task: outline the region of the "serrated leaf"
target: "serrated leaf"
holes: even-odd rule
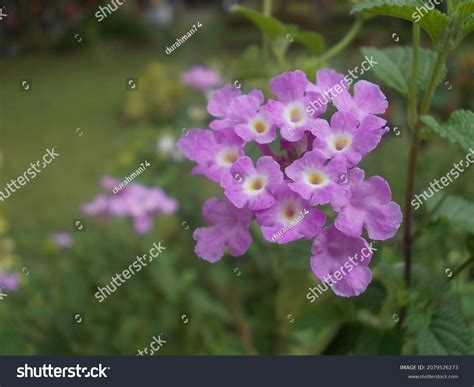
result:
[[[459,303],[454,298],[450,298],[436,304],[431,311],[424,308],[410,309],[410,313],[429,314],[429,322],[418,326],[410,325],[409,328],[415,336],[415,341],[418,353],[422,355],[466,355],[470,353],[471,343],[471,332],[462,315]],[[425,316],[424,321],[428,321]]]
[[[465,0],[449,0],[448,3],[447,8],[449,16],[450,15],[455,12],[456,8]]]
[[[458,143],[467,151],[474,147],[474,112],[467,110],[457,110],[451,114],[447,122],[440,124],[431,116],[427,115],[421,117],[421,121],[431,129],[438,133],[441,137],[445,138],[454,143]]]
[[[466,35],[474,30],[474,15],[470,15],[464,22],[462,33],[464,35]]]
[[[409,92],[409,88],[411,73],[412,49],[408,46],[402,47],[393,47],[382,49],[378,49],[371,47],[365,47],[361,48],[362,55],[369,56],[373,56],[375,61],[378,62],[373,68],[374,73],[381,82],[387,86],[392,88],[401,93],[402,95],[407,96]],[[421,94],[427,87],[433,66],[436,60],[436,53],[431,50],[420,48],[419,50],[417,74],[417,91]],[[446,66],[443,66],[439,76],[438,83],[446,76]]]
[[[288,29],[285,25],[275,18],[270,16],[267,16],[259,12],[247,7],[236,4],[230,8],[231,12],[239,13],[254,23],[261,31],[267,35],[272,39],[274,39],[284,34]]]
[[[304,46],[310,49],[317,55],[321,54],[325,48],[325,41],[322,35],[318,33],[311,31],[293,31],[292,35],[295,41]]]
[[[443,218],[456,225],[460,227],[465,231],[470,233],[474,233],[474,203],[467,200],[463,198],[455,196],[448,196],[441,205],[439,209],[433,215],[433,219]]]
[[[464,37],[474,29],[474,0],[465,0],[457,3],[454,13],[450,13],[449,22],[451,26],[449,30],[452,30],[450,37],[450,48],[453,49],[462,41]]]
[[[354,5],[351,12],[356,13],[362,12],[366,14],[390,16],[404,19],[418,24],[431,38],[435,47],[439,49],[439,43],[444,32],[448,24],[448,19],[446,15],[435,9],[429,10],[420,17],[419,11],[417,7],[422,7],[426,4],[421,0],[368,0]]]
[[[458,20],[462,22],[466,19],[471,16],[474,11],[474,1],[472,0],[468,1],[464,0],[456,8],[455,13]]]
[[[448,3],[448,14],[450,15],[454,13],[460,5],[469,1],[470,0],[449,0]]]

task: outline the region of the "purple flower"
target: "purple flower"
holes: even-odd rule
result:
[[[211,180],[220,182],[222,174],[228,171],[235,161],[240,157],[244,155],[243,150],[244,141],[230,129],[226,129],[218,132],[207,130],[194,130],[188,135],[183,135],[177,143],[178,149],[189,159],[196,161],[197,165],[193,170],[193,174],[203,174]]]
[[[4,272],[0,272],[0,288],[12,291],[16,291],[19,287],[19,281],[17,275],[13,273]]]
[[[394,236],[402,220],[399,206],[392,201],[389,186],[381,177],[373,177],[364,182],[363,171],[354,167],[370,152],[376,148],[387,129],[385,120],[377,116],[386,110],[387,102],[379,86],[361,80],[355,84],[353,98],[347,89],[352,82],[334,70],[325,68],[316,72],[316,84],[310,83],[305,74],[299,70],[283,73],[271,79],[269,86],[276,99],[265,102],[264,93],[257,89],[245,94],[232,85],[227,85],[213,93],[206,108],[213,117],[209,130],[189,129],[178,141],[177,146],[184,156],[195,163],[193,174],[203,174],[212,181],[219,182],[224,191],[225,200],[210,199],[203,205],[203,214],[211,226],[197,229],[194,234],[197,255],[208,261],[216,263],[223,255],[226,248],[235,256],[244,254],[251,244],[250,223],[255,217],[266,241],[283,244],[302,239],[318,238],[313,243],[311,266],[316,276],[326,281],[332,280],[331,286],[337,295],[352,296],[362,293],[371,281],[371,272],[367,267],[371,258],[371,249],[361,237],[363,226],[372,239],[386,239]],[[337,214],[334,224],[322,232],[327,214],[313,206],[331,204]],[[327,121],[319,117],[325,112],[330,101],[339,109]],[[243,151],[249,142],[250,153],[260,152],[260,157],[252,158]],[[100,197],[91,207],[99,208],[104,205]],[[281,136],[277,137],[278,128]]]
[[[56,246],[60,249],[65,249],[69,247],[73,244],[73,240],[70,234],[63,232],[59,233],[53,233],[50,235],[51,239]]]
[[[286,183],[282,183],[275,192],[274,197],[276,201],[273,206],[267,209],[256,212],[256,218],[257,222],[261,228],[265,239],[271,242],[275,242],[281,244],[301,239],[310,239],[316,237],[319,233],[324,224],[326,216],[322,211],[312,208],[309,202],[303,199],[297,194],[289,189]]]
[[[197,139],[201,136],[203,131],[205,130],[193,128],[187,130],[179,139],[176,145],[179,151],[188,159],[192,161],[196,161],[196,149],[197,151],[196,143]]]
[[[315,99],[320,97],[319,93],[310,92],[306,93],[306,89],[309,83],[305,74],[299,70],[284,73],[273,78],[270,82],[270,89],[277,97],[279,101],[271,100],[267,102],[268,109],[267,114],[272,122],[280,128],[282,137],[289,141],[299,141],[303,136],[305,131],[310,131],[314,124],[314,118],[307,113],[306,107],[311,99]],[[316,110],[316,117],[322,114],[326,111],[326,105]]]
[[[271,143],[276,137],[276,128],[269,119],[267,113],[268,109],[267,106],[261,106],[264,101],[264,96],[261,91],[255,90],[248,95],[237,96],[231,103],[228,112],[228,116],[237,134],[247,142],[252,141],[262,144]]]
[[[251,233],[249,232],[248,227],[253,217],[252,212],[246,208],[238,209],[226,200],[222,202],[216,198],[212,198],[204,203],[202,212],[204,217],[211,226],[196,229],[193,234],[193,237],[197,242],[195,249],[196,254],[201,258],[212,263],[218,261],[224,254],[224,249],[228,248],[230,255],[235,256],[243,255],[249,247],[252,241]]]
[[[110,215],[108,211],[109,203],[108,196],[104,194],[99,194],[90,202],[82,204],[81,209],[82,213],[93,216],[106,216]]]
[[[369,115],[383,114],[389,106],[385,96],[378,85],[372,83],[364,80],[362,80],[355,83],[354,88],[354,97],[351,96],[348,90],[344,89],[341,93],[334,97],[333,102],[339,111],[352,112],[361,123],[365,117]],[[382,127],[386,121],[378,117],[379,126]]]
[[[335,294],[344,297],[358,296],[366,290],[372,279],[372,275],[371,271],[368,267],[372,257],[371,249],[365,240],[360,237],[351,237],[342,233],[333,226],[324,229],[313,243],[311,251],[312,255],[311,260],[311,268],[316,277],[330,285]]]
[[[242,208],[247,205],[250,210],[255,211],[265,209],[271,207],[275,202],[272,192],[283,182],[283,174],[280,170],[279,164],[269,156],[263,156],[258,159],[255,168],[250,157],[245,156],[238,159],[230,169],[230,173],[222,176],[221,186],[225,189],[224,193],[229,200],[238,208]]]
[[[364,170],[355,168],[349,171],[349,188],[346,194],[334,198],[331,204],[338,213],[335,221],[335,225],[340,231],[349,236],[358,237],[362,234],[363,226],[367,229],[369,237],[374,240],[385,240],[393,237],[396,233],[402,221],[402,214],[399,205],[391,200],[391,191],[389,185],[383,178],[376,176],[370,178],[364,181]]]
[[[348,87],[348,83],[344,80],[344,75],[341,74],[332,69],[328,68],[324,68],[316,71],[316,84],[308,83],[306,91],[311,91],[316,92],[322,95],[328,94],[329,90],[330,92],[338,83],[340,86],[340,90]]]
[[[207,107],[208,112],[215,117],[220,118],[213,121],[209,124],[210,129],[217,130],[223,129],[231,127],[232,123],[227,117],[229,108],[232,101],[241,94],[239,89],[232,85],[228,84],[214,93],[209,100]]]
[[[346,175],[346,170],[344,162],[337,160],[331,160],[326,164],[326,158],[322,153],[317,150],[313,150],[304,154],[301,158],[295,161],[289,166],[285,170],[286,175],[293,181],[288,184],[290,189],[298,193],[304,200],[309,200],[311,205],[320,205],[329,203],[334,198],[344,193],[346,187],[342,184]]]
[[[149,232],[153,225],[153,219],[156,214],[172,214],[177,210],[178,204],[176,200],[167,196],[162,189],[154,187],[149,188],[137,183],[129,183],[115,195],[100,194],[89,203],[84,203],[81,207],[82,212],[88,215],[109,217],[108,216],[128,217],[132,219],[136,234],[144,234]],[[102,183],[104,188],[110,190],[111,185],[119,182],[111,177],[104,177]]]
[[[214,70],[208,68],[200,65],[196,65],[184,72],[181,76],[181,82],[186,85],[196,89],[196,90],[204,92],[208,90],[221,84],[221,79],[219,73]]]
[[[330,125],[324,119],[318,119],[312,131],[316,138],[313,144],[314,148],[319,149],[326,158],[330,159],[334,158],[343,160],[349,166],[357,165],[365,155],[374,149],[378,144],[383,134],[378,117],[371,115],[366,116],[360,124],[355,115],[345,112],[337,112],[332,115]]]
[[[119,185],[120,183],[118,180],[113,178],[109,176],[105,176],[101,178],[101,180],[100,185],[105,189],[111,192],[113,192],[113,188]]]

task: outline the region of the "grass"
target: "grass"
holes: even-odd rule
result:
[[[66,56],[39,55],[5,61],[1,64],[3,77],[0,92],[0,146],[4,160],[0,178],[1,190],[11,179],[25,172],[31,164],[42,156],[47,148],[55,147],[60,156],[33,180],[28,183],[4,202],[0,204],[10,220],[14,234],[30,233],[42,237],[53,230],[71,230],[73,218],[78,217],[78,207],[80,203],[91,198],[97,190],[98,179],[106,172],[108,163],[118,157],[120,149],[114,140],[121,132],[119,117],[127,91],[125,87],[126,78],[136,77],[153,57],[150,51],[125,52],[112,49],[97,52],[85,50]],[[32,92],[19,91],[19,80],[23,78],[32,80]]]

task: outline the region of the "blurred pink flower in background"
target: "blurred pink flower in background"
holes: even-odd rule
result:
[[[64,249],[68,248],[73,244],[73,240],[70,234],[63,232],[59,232],[61,233],[51,233],[50,238],[55,245],[60,249]]]
[[[186,85],[194,88],[199,91],[205,92],[214,87],[218,86],[222,83],[220,75],[217,71],[211,69],[200,65],[196,65],[181,74],[181,82]]]
[[[19,281],[17,275],[13,273],[5,272],[0,272],[0,288],[12,291],[16,291],[18,289],[19,285]]]
[[[113,187],[119,185],[119,181],[108,176],[102,179],[101,184],[103,188],[110,192],[97,195],[91,202],[85,203],[80,207],[84,214],[95,216],[109,216],[128,217],[132,219],[136,234],[146,234],[152,229],[153,223],[153,217],[158,214],[173,214],[178,208],[178,203],[174,198],[168,197],[161,188],[155,187],[147,187],[137,183],[129,183],[115,195],[112,192]]]

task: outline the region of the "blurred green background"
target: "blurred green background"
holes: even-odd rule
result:
[[[291,45],[288,52],[289,61],[262,69],[256,55],[262,39],[259,30],[239,15],[227,11],[233,1],[130,1],[99,23],[94,17],[99,1],[6,1],[7,23],[2,22],[0,76],[0,150],[2,154],[0,189],[25,170],[49,148],[55,146],[60,156],[38,176],[0,205],[0,271],[16,272],[21,285],[0,302],[0,354],[135,354],[160,333],[167,342],[158,354],[437,354],[437,349],[424,344],[423,307],[413,311],[409,329],[395,330],[399,299],[403,298],[401,232],[392,240],[374,244],[379,250],[373,258],[374,280],[362,296],[345,300],[328,291],[312,305],[306,298],[308,287],[317,285],[309,266],[311,240],[275,247],[264,240],[256,226],[253,230],[254,243],[244,257],[226,257],[212,266],[195,256],[192,230],[204,225],[200,205],[212,195],[222,197],[220,187],[200,176],[191,176],[191,163],[181,160],[175,147],[165,153],[158,142],[177,139],[186,128],[207,126],[206,95],[180,83],[180,73],[199,63],[218,71],[225,82],[240,81],[244,90],[265,86],[271,77],[311,59],[304,47]],[[415,297],[438,292],[450,303],[458,303],[465,334],[472,335],[474,324],[474,273],[469,268],[448,285],[444,268],[457,266],[466,259],[466,233],[442,219],[429,223],[427,233],[415,244]],[[100,220],[80,214],[80,205],[100,193],[99,179],[107,174],[122,180],[146,160],[152,165],[135,180],[147,186],[158,186],[181,203],[176,215],[156,215],[152,231],[144,236],[136,236],[130,221],[123,219]],[[390,132],[379,147],[362,162],[367,174],[384,176],[392,188],[394,200],[403,206],[409,138],[405,122],[405,103],[395,92],[381,86],[390,103],[388,125],[400,128],[400,136]],[[349,1],[273,1],[273,15],[284,22],[323,34],[329,47],[340,39],[353,23]],[[448,59],[448,75],[452,89],[440,85],[431,113],[444,122],[453,109],[473,109],[473,55],[471,39]],[[344,73],[362,61],[360,46],[383,47],[410,43],[410,23],[382,18],[367,21],[352,43],[326,65]],[[445,175],[466,153],[459,147],[433,136],[422,143],[415,192],[423,191],[432,179]],[[94,297],[98,285],[102,286],[160,239],[167,250],[100,305]],[[472,200],[474,192],[472,168],[449,188],[450,193]],[[164,50],[199,20],[203,25],[193,37],[168,56]],[[55,232],[69,232],[74,242],[67,250],[56,247],[49,236]],[[86,219],[86,231],[74,233],[73,222],[77,218]],[[126,90],[126,79],[138,77],[138,91]],[[415,212],[415,225],[422,224],[428,208]],[[32,92],[20,91],[21,79],[31,80]],[[262,1],[239,2],[261,11]],[[308,66],[311,81],[317,68]],[[373,72],[369,72],[366,79],[377,82]],[[398,43],[391,38],[394,31],[401,37]],[[84,317],[80,324],[73,317],[79,313]]]

